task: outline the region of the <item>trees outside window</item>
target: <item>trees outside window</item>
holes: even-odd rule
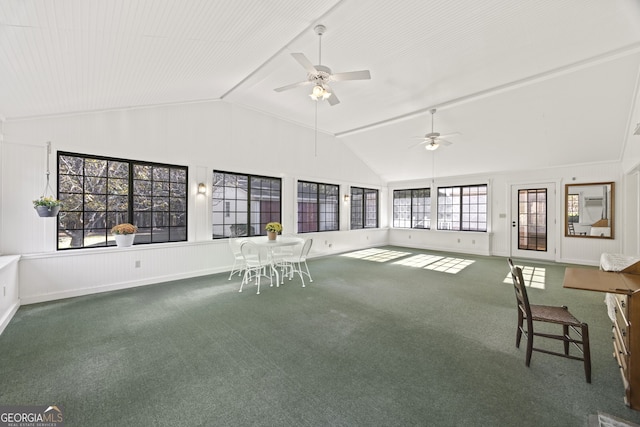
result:
[[[184,166],[161,164],[72,153],[58,152],[58,198],[63,202],[58,218],[58,249],[67,249],[112,246],[115,242],[110,232],[114,225],[129,222],[139,227],[134,244],[187,241],[187,199],[188,169]]]

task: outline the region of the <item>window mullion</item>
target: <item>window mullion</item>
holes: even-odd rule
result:
[[[134,207],[133,209],[134,203],[134,168],[135,162],[129,162],[128,187],[129,185],[127,201],[128,199],[127,215],[130,223],[134,223]]]
[[[317,190],[316,193],[316,230],[320,232],[320,185],[316,185]]]
[[[414,228],[414,224],[413,219],[414,218],[413,211],[413,205],[415,190],[411,190],[410,197],[410,210],[409,208],[410,216],[409,218],[410,222],[410,228]]]
[[[459,214],[458,223],[459,229],[460,231],[464,231],[463,226],[463,220],[462,222],[464,205],[463,202],[463,196],[465,187],[460,187],[459,202]]]
[[[251,205],[252,195],[252,181],[251,176],[245,174],[247,182],[247,217],[246,232],[247,236],[251,236],[255,235],[256,230],[255,229],[252,235],[251,229],[252,217]]]

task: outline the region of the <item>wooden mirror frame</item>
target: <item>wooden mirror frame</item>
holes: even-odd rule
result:
[[[615,211],[615,182],[599,182],[595,183],[565,184],[565,198],[564,213],[565,237],[597,238],[600,239],[614,239]],[[587,209],[586,203],[591,203],[591,210],[595,213],[600,209],[600,219],[596,219],[592,216],[586,215],[588,222],[580,221],[570,221],[570,213],[576,208],[575,204],[580,211],[578,218],[585,215],[580,212]],[[578,194],[577,202],[571,198],[578,191],[587,189],[587,187],[594,187],[590,195],[585,196],[581,201]],[[608,194],[600,189],[604,186],[611,186]]]

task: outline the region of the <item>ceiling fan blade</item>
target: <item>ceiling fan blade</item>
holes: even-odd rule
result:
[[[408,147],[409,149],[428,143],[432,142],[431,141],[422,137],[419,138],[423,139],[423,140],[417,143],[412,144]]]
[[[335,94],[336,93],[332,93],[332,95],[328,98],[327,99],[328,103],[332,106],[336,105],[340,103],[340,101]]]
[[[291,54],[302,66],[307,72],[311,74],[316,75],[318,74],[318,70],[315,67],[308,59],[303,53],[291,53]]]
[[[360,70],[362,71],[357,71],[338,73],[333,74],[330,78],[330,80],[335,81],[358,80],[364,80],[371,79],[370,70]]]
[[[407,148],[410,148],[427,144],[426,149],[432,151],[438,149],[439,146],[449,146],[453,144],[452,142],[443,139],[439,137],[434,138],[424,137],[414,137],[422,139],[422,141],[411,145]]]
[[[447,137],[462,135],[458,132],[451,132],[453,133],[444,134],[439,136],[439,138],[449,138]]]
[[[330,94],[331,92],[331,96],[326,99],[331,106],[333,106],[339,103],[340,103],[340,101],[337,97],[337,96],[331,87],[328,86],[330,85],[325,84],[324,86],[326,91],[327,90]]]
[[[310,81],[304,81],[300,82],[288,85],[274,89],[276,92],[280,92],[302,86],[309,85],[313,82]]]

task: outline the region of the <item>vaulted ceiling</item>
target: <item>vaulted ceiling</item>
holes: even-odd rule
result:
[[[634,117],[638,95],[640,60],[640,2],[633,0],[549,0],[527,1],[499,0],[406,0],[401,2],[352,0],[1,0],[0,5],[0,117],[6,120],[79,112],[217,99],[255,109],[314,129],[316,121],[316,104],[308,97],[309,85],[277,93],[273,89],[307,79],[306,72],[290,53],[301,52],[316,65],[319,59],[319,38],[312,28],[323,23],[321,63],[336,72],[369,69],[372,80],[334,82],[331,86],[341,102],[333,107],[324,101],[317,104],[318,131],[335,135],[386,181],[424,178],[434,174],[448,176],[621,160],[625,144],[640,143],[632,133],[640,117]],[[434,125],[438,133],[458,133],[448,139],[454,144],[431,152],[415,145],[431,128],[429,109],[437,108]]]

